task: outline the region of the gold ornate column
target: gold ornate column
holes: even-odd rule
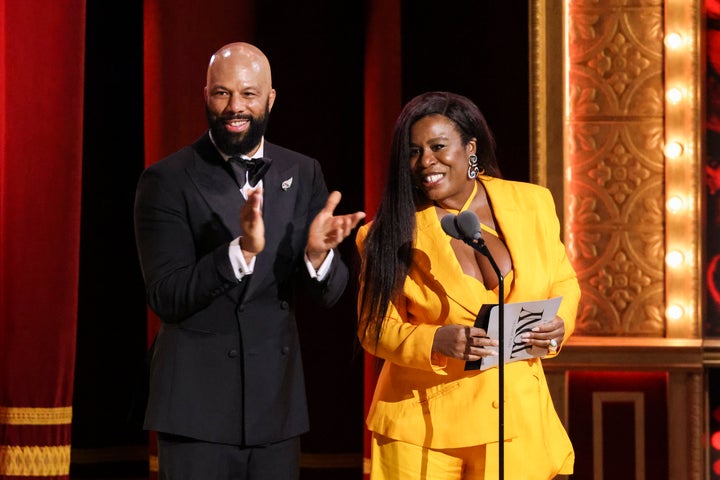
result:
[[[621,385],[628,371],[640,383],[647,378],[664,378],[667,404],[665,419],[645,419],[660,422],[667,435],[667,478],[703,479],[703,386],[701,250],[702,110],[702,0],[531,0],[531,72],[533,181],[548,186],[554,193],[564,225],[564,238],[581,283],[582,295],[575,333],[558,357],[545,363],[554,397],[572,435],[594,435],[573,430],[573,421],[587,412],[573,411],[573,385],[592,385],[590,372],[607,374],[589,394],[594,399],[625,398],[606,394],[616,377]],[[597,431],[591,440],[593,478],[603,478],[602,440]],[[654,467],[644,451],[636,451],[630,463],[649,473]],[[654,401],[649,392],[639,389],[640,402]],[[632,433],[645,439],[645,431]]]

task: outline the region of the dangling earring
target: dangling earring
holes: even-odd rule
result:
[[[468,163],[469,165],[467,175],[469,179],[475,179],[480,172],[478,165],[478,158],[475,154],[471,154],[468,159]]]

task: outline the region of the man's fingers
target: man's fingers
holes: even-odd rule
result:
[[[360,211],[362,212],[356,212],[351,215],[351,228],[355,228],[361,220],[365,218],[366,215],[365,212]]]
[[[260,210],[262,207],[263,197],[263,193],[264,193],[262,188],[257,188],[249,193],[247,200],[247,203],[252,206],[256,210]]]
[[[331,215],[332,215],[335,209],[339,203],[342,195],[339,191],[332,191],[328,197],[324,210]]]

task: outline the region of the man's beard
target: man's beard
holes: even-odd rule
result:
[[[266,130],[269,119],[268,111],[269,101],[264,111],[259,117],[253,117],[252,115],[240,114],[223,117],[212,114],[206,105],[206,115],[213,139],[218,148],[224,153],[228,155],[238,155],[242,154],[246,155],[258,146]],[[248,130],[242,133],[232,133],[227,131],[225,127],[225,122],[231,119],[246,119],[250,122]]]

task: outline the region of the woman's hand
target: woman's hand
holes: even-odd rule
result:
[[[487,332],[481,328],[453,324],[443,326],[438,329],[435,334],[431,351],[439,353],[447,357],[467,361],[473,361],[478,360],[484,357],[497,355],[497,351],[486,347],[498,347],[498,342],[487,337]]]
[[[530,345],[546,349],[551,353],[556,353],[559,346],[564,339],[565,331],[564,320],[557,315],[551,322],[535,327],[529,332],[524,333],[521,338],[525,342]]]

